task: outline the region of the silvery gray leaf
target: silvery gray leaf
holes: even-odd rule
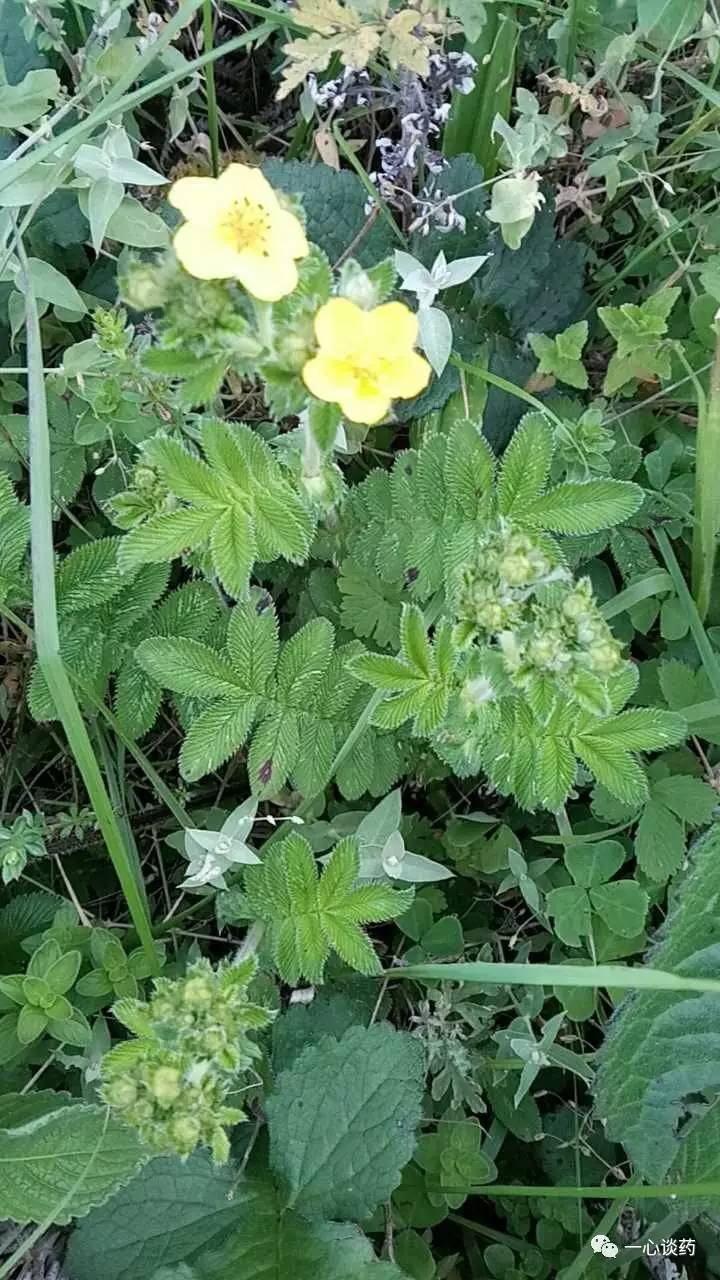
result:
[[[224,822],[221,830],[223,835],[229,836],[233,839],[244,842],[250,834],[255,820],[257,809],[257,799],[250,797],[233,811]]]
[[[452,329],[449,319],[445,313],[436,307],[420,308],[418,315],[421,345],[438,378],[442,374],[448,362],[452,349]]]
[[[452,287],[468,281],[492,255],[487,253],[458,259],[446,265],[442,279],[442,287]]]

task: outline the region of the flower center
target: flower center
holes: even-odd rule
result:
[[[269,213],[260,205],[252,202],[247,197],[234,200],[224,213],[218,224],[218,230],[228,245],[237,250],[248,250],[268,257],[268,240],[271,224]]]
[[[373,354],[364,355],[360,350],[347,355],[345,362],[346,367],[355,382],[358,392],[365,395],[372,394],[377,390],[378,384],[387,366],[390,362],[386,359]]]

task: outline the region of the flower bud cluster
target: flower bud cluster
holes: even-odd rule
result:
[[[505,678],[518,690],[530,695],[540,682],[554,688],[556,696],[575,698],[584,705],[595,698],[601,706],[607,680],[618,673],[623,663],[621,648],[599,610],[588,578],[575,582],[548,538],[531,530],[518,529],[511,521],[502,520],[488,531],[474,563],[464,566],[458,578],[456,640],[463,645],[476,638],[487,646],[480,682],[469,681],[466,692],[472,703],[492,704],[491,688],[498,695]],[[492,666],[499,655],[502,669],[493,673]]]
[[[228,1097],[237,1087],[238,1075],[249,1068],[261,1052],[249,1035],[266,1027],[273,1016],[270,1010],[248,1001],[248,987],[257,966],[252,956],[239,964],[221,963],[216,969],[204,958],[191,965],[183,979],[156,979],[154,994],[149,1001],[121,1000],[113,1008],[114,1015],[137,1037],[117,1046],[102,1059],[102,1096],[126,1123],[137,1129],[142,1140],[155,1152],[188,1155],[198,1146],[210,1146],[216,1164],[228,1160],[229,1140],[226,1129],[246,1118],[242,1109],[226,1105]]]
[[[489,639],[504,631],[519,627],[527,618],[528,602],[539,587],[570,576],[546,539],[529,531],[515,529],[510,521],[503,520],[489,529],[482,541],[476,561],[463,569],[458,604],[458,616],[466,626],[482,638]]]
[[[145,519],[166,510],[171,510],[175,504],[174,500],[169,494],[167,485],[161,478],[156,469],[141,457],[132,470],[129,487],[113,496],[109,504],[114,524],[123,529],[130,529]]]
[[[619,672],[623,662],[621,648],[599,610],[588,577],[570,586],[564,584],[553,589],[549,601],[533,600],[525,624],[512,632],[504,631],[498,637],[505,668],[513,683],[521,688],[536,675],[552,676],[565,692],[572,694],[574,680],[586,672],[603,682]]]

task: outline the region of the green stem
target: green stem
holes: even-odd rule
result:
[[[192,827],[193,822],[187,811],[177,800],[170,789],[158,773],[146,755],[135,741],[125,733],[115,715],[94,692],[76,681],[77,686],[84,697],[102,717],[111,728],[118,739],[137,762],[160,799],[164,801],[168,809],[183,828]],[[14,611],[4,604],[0,604],[0,615],[5,617],[31,641],[34,642],[34,631]]]
[[[214,65],[210,61],[205,70],[206,89],[208,113],[208,129],[210,141],[213,176],[217,178],[219,171],[219,135],[218,112]],[[203,40],[205,53],[214,49],[214,20],[212,0],[203,0]]]
[[[720,521],[720,328],[717,327],[715,355],[711,371],[708,398],[699,401],[699,409],[696,440],[695,523],[692,553],[692,575],[693,593],[701,621],[706,618],[710,603]]]
[[[528,1252],[534,1248],[531,1242],[495,1229],[480,1222],[475,1222],[461,1215],[452,1212],[447,1215],[449,1220],[494,1242],[506,1245],[517,1252],[522,1253]]]
[[[535,409],[541,412],[558,426],[563,426],[562,421],[554,411],[531,393],[517,386],[501,376],[493,373],[477,365],[469,363],[456,356],[451,356],[449,363],[471,375],[475,376],[532,406]]]
[[[123,841],[92,745],[60,653],[54,574],[50,448],[43,365],[43,355],[38,312],[23,246],[18,246],[24,279],[29,406],[29,452],[31,487],[31,548],[34,610],[36,622],[36,649],[38,661],[84,782],[102,834],[122,888],[129,911],[153,973],[158,971],[157,957],[154,949],[146,893]]]
[[[720,698],[720,662],[705,631],[702,620],[686,583],[665,529],[659,528],[655,532],[655,537],[674,585],[676,593],[686,613],[693,638],[704,668],[716,696]]]
[[[394,236],[401,245],[405,246],[405,238],[386,205],[373,185],[365,169],[353,151],[348,145],[337,124],[333,122],[332,127],[333,136],[341,153],[356,173],[373,204],[377,206],[381,215]]]
[[[578,0],[569,0],[567,15],[567,43],[565,63],[565,71],[566,77],[570,82],[574,78],[579,19],[579,9]]]

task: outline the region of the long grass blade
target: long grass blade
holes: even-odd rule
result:
[[[29,399],[29,442],[31,497],[31,552],[36,651],[39,665],[44,675],[118,877],[132,920],[153,972],[157,972],[157,959],[154,947],[147,898],[139,870],[125,844],[81,713],[60,653],[54,572],[50,448],[42,348],[38,310],[23,248],[21,243],[19,248],[24,285]]]
[[[450,980],[495,985],[550,986],[636,990],[663,990],[720,993],[720,980],[700,977],[687,977],[651,968],[614,965],[585,966],[568,964],[481,962],[468,962],[418,964],[384,971],[383,978],[439,981]]]

